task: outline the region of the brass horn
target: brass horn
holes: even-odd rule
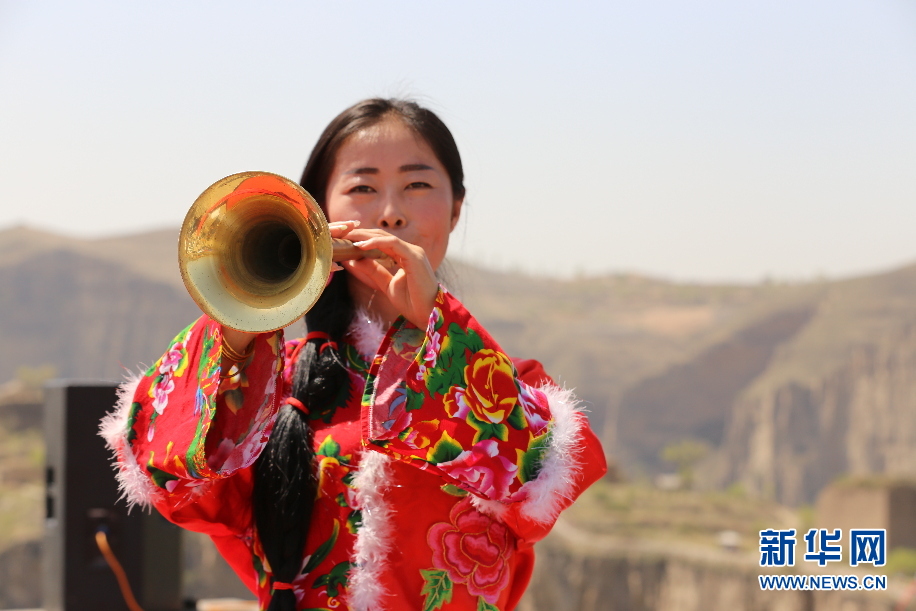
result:
[[[183,281],[190,295],[203,311],[222,324],[237,330],[256,333],[276,330],[294,322],[312,307],[326,286],[333,260],[355,259],[367,256],[378,258],[384,255],[377,251],[360,251],[347,240],[331,239],[326,218],[314,199],[296,183],[279,175],[261,172],[244,172],[221,179],[205,190],[196,200],[186,215],[179,238],[179,264]]]

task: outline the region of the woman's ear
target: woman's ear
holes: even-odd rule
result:
[[[454,230],[460,218],[461,209],[463,204],[463,197],[455,200],[452,211],[451,221],[450,222],[450,231]]]

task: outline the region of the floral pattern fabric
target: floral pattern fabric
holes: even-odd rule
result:
[[[393,324],[374,357],[359,354],[352,343],[341,344],[350,379],[332,404],[308,411],[314,432],[318,491],[300,573],[292,585],[301,609],[514,609],[531,573],[533,543],[548,532],[558,512],[605,471],[604,454],[584,419],[568,402],[554,401],[549,379],[537,363],[510,359],[455,298],[441,289],[425,332],[402,319]],[[121,407],[104,425],[105,433],[120,462],[120,479],[130,502],[154,504],[169,520],[210,535],[225,558],[265,606],[271,595],[270,571],[251,520],[252,465],[269,437],[277,411],[289,395],[293,368],[302,340],[283,343],[281,332],[258,335],[249,361],[224,373],[220,369],[220,325],[204,317],[178,335],[163,357],[138,380]]]
[[[444,574],[436,575],[430,570],[430,577],[466,585],[469,595],[482,597],[489,604],[495,604],[499,594],[508,585],[509,575],[508,557],[512,550],[512,542],[509,530],[504,524],[493,520],[477,511],[468,500],[454,504],[447,522],[436,523],[428,532],[428,542],[433,554],[433,566]]]

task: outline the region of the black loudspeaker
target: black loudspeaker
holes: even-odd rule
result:
[[[148,513],[136,507],[129,515],[124,501],[120,502],[110,454],[98,432],[99,420],[116,405],[116,383],[73,381],[54,381],[46,387],[44,422],[46,446],[46,514],[43,556],[43,603],[45,611],[128,611],[115,576],[96,543],[96,531],[104,530],[112,550],[123,567],[134,595],[144,611],[177,611],[181,609],[181,570],[180,529],[154,512]]]

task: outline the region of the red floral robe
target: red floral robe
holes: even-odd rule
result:
[[[514,610],[529,580],[534,560],[532,545],[549,531],[559,512],[607,470],[603,451],[569,392],[557,389],[535,361],[512,361],[455,298],[441,289],[425,333],[401,318],[389,331],[369,364],[355,347],[354,330],[343,345],[350,381],[333,404],[311,410],[319,484],[301,570],[293,585],[301,609]],[[186,528],[209,534],[221,553],[265,607],[271,596],[270,572],[252,523],[252,465],[270,435],[277,411],[289,395],[295,357],[302,340],[283,343],[281,331],[257,336],[253,354],[243,369],[220,374],[220,325],[204,316],[179,334],[164,356],[140,378],[124,386],[120,408],[103,421],[103,434],[118,457],[121,486],[130,503],[152,504],[168,519]]]

